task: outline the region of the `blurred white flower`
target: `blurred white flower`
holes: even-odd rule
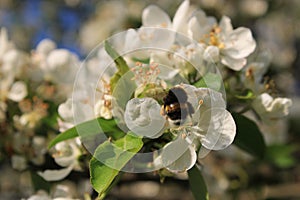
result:
[[[86,94],[83,90],[76,98],[78,98],[79,99],[71,98],[67,99],[67,101],[59,105],[58,109],[58,113],[60,117],[58,120],[59,124],[59,130],[62,132],[72,127],[77,124],[87,121],[94,118],[95,116],[93,112],[93,107],[90,103],[87,95],[85,98],[84,95]]]
[[[245,87],[251,90],[256,94],[260,94],[265,90],[265,86],[263,78],[268,69],[271,60],[271,56],[270,52],[266,51],[259,52],[259,55],[252,61],[244,67],[242,72],[241,75],[241,79],[244,84],[244,88]]]
[[[57,47],[54,41],[53,41],[49,39],[42,39],[44,40],[40,41],[36,48],[36,53],[46,56]]]
[[[264,15],[267,11],[269,6],[267,1],[259,0],[245,0],[241,1],[241,2],[239,6],[241,11],[241,12],[252,17],[258,17]]]
[[[43,172],[38,172],[38,174],[46,180],[49,181],[55,181],[63,179],[67,176],[68,176],[71,171],[74,170],[80,171],[81,169],[78,159],[82,154],[82,152],[80,148],[81,143],[79,139],[79,138],[71,140],[61,142],[55,145],[55,152],[53,155],[55,162],[59,165],[65,168],[61,169],[55,170],[46,170]]]
[[[51,200],[51,197],[47,194],[48,193],[42,190],[39,190],[37,193],[29,197],[27,200]]]
[[[263,75],[265,74],[268,68],[267,67],[264,63],[258,62],[251,62],[244,68],[244,72],[242,77],[245,87],[252,90],[255,94],[257,94],[261,93],[264,89],[263,79]]]
[[[77,56],[76,56],[70,52],[64,49],[56,49],[52,51],[51,51],[48,56],[46,62],[47,60],[47,64],[43,70],[45,71],[47,80],[53,81],[56,83],[69,83],[74,81],[77,70],[79,66],[79,62]]]
[[[25,200],[80,200],[76,198],[66,197],[53,197],[53,195],[50,196],[47,192],[43,190],[40,190],[35,193],[35,194],[31,196],[27,199]],[[72,196],[72,194],[69,195]],[[26,199],[21,199],[24,200]]]
[[[11,88],[7,96],[10,99],[16,102],[18,102],[22,100],[26,97],[28,93],[26,85],[23,81],[18,81],[14,83]]]
[[[21,131],[26,130],[33,130],[39,124],[40,124],[42,118],[46,116],[47,116],[48,104],[44,102],[40,99],[34,96],[32,104],[29,99],[28,101],[30,106],[29,106],[28,110],[24,110],[22,114],[20,116],[18,115],[14,115],[13,117],[15,127]],[[19,103],[24,103],[23,101]],[[27,101],[25,100],[24,100],[25,102]]]
[[[101,99],[98,101],[96,103],[94,107],[94,112],[97,117],[101,117],[105,119],[110,119],[114,116],[112,116],[112,112],[111,105],[107,105],[107,104],[111,104],[111,100],[111,96],[107,95],[103,95],[105,96],[103,97],[107,99]],[[110,103],[106,103],[109,102],[110,102]]]
[[[237,71],[241,70],[246,64],[246,57],[252,53],[256,47],[256,43],[249,28],[241,27],[233,29],[230,18],[223,16],[219,24],[217,24],[215,18],[207,17],[203,11],[199,11],[189,20],[188,31],[189,35],[195,40],[208,46],[205,53],[207,61],[215,61],[219,60],[225,65],[231,69]]]
[[[14,48],[13,42],[9,41],[6,28],[1,28],[0,33],[0,61],[1,59],[1,62],[4,57],[5,53]]]
[[[67,99],[67,101],[59,105],[58,110],[58,112],[61,118],[68,122],[72,122],[73,118],[72,101],[72,99]]]
[[[47,152],[47,149],[46,138],[41,136],[34,136],[32,139],[32,155],[30,155],[30,159],[34,164],[39,165],[43,164],[45,160],[45,157],[44,157]]]
[[[270,123],[274,120],[277,120],[288,115],[289,114],[289,110],[292,105],[292,103],[291,99],[287,98],[274,98],[267,93],[264,93],[260,95],[252,102],[252,106],[255,111],[266,123]]]
[[[27,167],[27,162],[25,157],[20,155],[13,155],[11,159],[12,164],[12,168],[17,170],[20,171],[25,170]]]
[[[87,53],[93,49],[97,45],[101,42],[108,38],[111,34],[111,33],[116,31],[120,31],[124,28],[127,21],[126,19],[129,14],[128,11],[128,5],[124,1],[113,0],[109,1],[102,2],[95,7],[95,14],[87,22],[83,24],[79,31],[80,45]],[[131,3],[141,3],[137,1]]]
[[[7,76],[12,76],[15,78],[20,78],[24,77],[26,67],[25,69],[26,62],[27,64],[28,62],[28,58],[26,54],[16,49],[12,49],[5,53],[5,54],[2,59],[2,73],[6,75]]]

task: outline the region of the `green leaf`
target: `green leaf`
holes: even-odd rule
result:
[[[131,99],[133,94],[137,87],[136,83],[131,79],[134,77],[133,72],[129,71],[131,72],[129,72],[122,76],[122,78],[117,80],[117,82],[110,82],[116,84],[112,87],[114,88],[112,95],[115,97],[117,105],[116,106],[125,110],[126,105],[129,100]]]
[[[243,100],[250,100],[256,98],[256,97],[252,90],[247,90],[242,93],[244,94],[238,94],[234,96],[237,98]]]
[[[266,151],[266,159],[274,164],[278,167],[283,168],[287,168],[292,167],[296,164],[296,160],[294,156],[293,158],[293,153],[299,149],[298,147],[294,145],[281,144],[278,144],[269,146],[268,147]]]
[[[196,200],[207,200],[209,199],[209,195],[207,189],[205,181],[199,168],[195,165],[188,171],[188,173],[189,181],[191,190],[195,199]]]
[[[109,55],[114,61],[118,69],[118,70],[113,76],[110,81],[110,85],[112,90],[113,91],[117,83],[121,77],[129,71],[129,68],[126,62],[123,58],[123,57],[118,54],[117,52],[111,45],[108,41],[105,41],[104,46],[106,51]]]
[[[103,132],[114,139],[116,139],[114,137],[118,138],[119,136],[123,136],[123,134],[119,134],[122,132],[118,127],[115,120],[112,119],[108,120],[101,118],[95,118],[97,119],[90,120],[82,123],[63,132],[58,135],[52,140],[48,146],[49,149],[58,143],[66,140],[74,138],[79,136],[78,132],[80,132],[80,136],[84,136],[89,137],[100,133],[102,128]]]
[[[220,75],[213,73],[208,72],[202,79],[201,79],[192,85],[199,88],[200,87],[210,88],[214,90],[219,91],[222,85],[222,77]]]
[[[106,40],[104,44],[105,48],[106,51],[109,55],[114,61],[117,67],[120,74],[121,75],[125,74],[128,70],[129,72],[129,68],[126,62],[123,58],[123,57],[118,54],[116,50],[112,47],[110,43]]]
[[[256,123],[241,114],[233,113],[233,117],[236,123],[237,129],[237,133],[235,137],[234,144],[243,150],[247,152],[252,155],[261,159],[264,157],[266,146],[263,136],[256,124]]]
[[[146,58],[142,59],[134,57],[131,59],[135,62],[139,62],[145,64],[149,64],[150,62],[150,58]]]
[[[90,162],[90,172],[91,182],[93,187],[99,194],[99,198],[103,199],[107,193],[110,186],[119,172],[134,155],[141,149],[143,145],[142,138],[136,137],[128,134],[115,142],[113,146],[110,141],[107,141],[98,146],[93,157]],[[101,162],[97,159],[97,158],[101,158]]]

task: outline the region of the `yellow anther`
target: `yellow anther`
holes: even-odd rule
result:
[[[200,99],[198,103],[200,105],[202,105],[204,103],[203,99]]]

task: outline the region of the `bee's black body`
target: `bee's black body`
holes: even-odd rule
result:
[[[162,114],[167,116],[175,125],[179,125],[186,120],[188,116],[194,113],[194,110],[192,106],[187,100],[188,98],[186,93],[184,89],[180,87],[174,87],[169,90],[167,94],[163,100],[164,104],[163,107]]]

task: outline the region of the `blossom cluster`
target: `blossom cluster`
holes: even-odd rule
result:
[[[263,52],[255,51],[257,45],[250,29],[243,27],[234,28],[229,17],[225,16],[218,20],[201,10],[192,10],[189,0],[184,0],[172,18],[158,6],[150,5],[144,9],[142,15],[142,26],[137,29],[129,29],[108,39],[111,46],[121,56],[123,63],[114,62],[117,58],[112,58],[105,45],[100,45],[83,61],[68,50],[57,48],[55,43],[48,39],[42,40],[30,55],[18,50],[8,38],[6,30],[2,27],[0,35],[0,124],[4,126],[4,145],[6,153],[10,156],[13,168],[21,171],[29,169],[31,165],[44,166],[47,152],[61,169],[39,170],[38,175],[49,181],[64,180],[73,170],[79,171],[83,170],[82,156],[86,155],[89,147],[77,138],[60,142],[51,149],[47,150],[47,144],[59,132],[63,132],[83,122],[97,118],[108,120],[116,119],[122,131],[151,141],[149,149],[157,149],[157,141],[160,148],[153,156],[150,165],[146,167],[157,170],[163,168],[175,173],[187,171],[208,154],[209,150],[221,150],[233,143],[237,129],[232,112],[247,113],[254,113],[257,119],[268,125],[288,115],[292,103],[290,99],[273,95],[272,81],[264,78],[271,58]],[[166,96],[175,88],[184,91],[184,95],[174,92],[175,101],[167,104]],[[179,113],[175,121],[167,109]],[[123,70],[125,65],[130,70]]]

